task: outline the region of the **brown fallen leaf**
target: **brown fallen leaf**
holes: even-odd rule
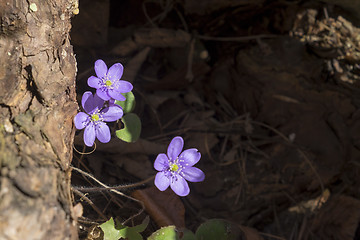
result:
[[[72,217],[75,219],[77,219],[83,215],[83,207],[81,203],[77,203],[77,204],[73,206],[72,211]]]
[[[132,194],[133,197],[144,203],[145,209],[147,212],[157,224],[160,227],[166,226],[173,225],[180,229],[185,227],[185,219],[184,217],[185,213],[185,209],[183,204],[180,199],[175,193],[168,189],[163,192],[159,191],[155,186],[148,188],[134,191]]]

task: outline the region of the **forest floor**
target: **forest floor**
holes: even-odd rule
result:
[[[136,183],[156,174],[153,164],[157,154],[165,152],[168,144],[173,137],[179,135],[185,139],[185,148],[197,148],[203,155],[197,166],[205,172],[207,178],[201,183],[190,183],[191,193],[185,198],[179,198],[172,191],[159,192],[151,182],[123,192],[152,205],[131,223],[141,222],[145,215],[151,213],[152,220],[144,234],[148,235],[163,225],[174,225],[194,230],[207,219],[222,218],[254,230],[260,239],[342,239],[360,239],[359,223],[360,212],[360,31],[347,13],[340,8],[319,3],[301,4],[283,1],[248,1],[210,1],[159,1],[127,0],[123,1],[80,1],[80,14],[74,18],[71,36],[78,63],[77,91],[79,100],[85,90],[92,90],[86,85],[88,76],[94,75],[93,64],[98,59],[102,59],[109,65],[119,62],[125,66],[123,79],[132,82],[137,103],[135,110],[142,122],[141,138],[135,143],[125,143],[115,138],[106,144],[97,143],[95,152],[85,155],[74,153],[73,165],[90,173],[102,182],[112,185]],[[141,206],[130,199],[102,192],[87,195],[102,215],[76,195],[75,200],[84,206],[84,215],[78,220],[82,227],[81,236],[85,239],[91,225],[103,222],[111,216],[124,220],[139,212]],[[86,184],[85,178],[73,172],[73,184]],[[75,147],[82,151],[82,133],[76,134]],[[253,240],[245,232],[244,239]]]

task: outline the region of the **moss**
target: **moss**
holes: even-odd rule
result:
[[[7,136],[5,131],[5,127],[2,123],[0,126],[0,167],[1,169],[5,167],[11,170],[18,166],[20,162],[20,157],[16,155],[17,150],[15,146],[10,146],[5,143],[9,143],[14,142],[7,138],[12,138],[12,136]]]

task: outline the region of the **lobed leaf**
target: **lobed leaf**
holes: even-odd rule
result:
[[[100,228],[103,230],[104,234],[104,240],[118,240],[121,238],[135,240],[141,240],[143,239],[141,234],[139,233],[145,230],[149,222],[149,217],[146,217],[141,224],[133,227],[130,227],[119,224],[116,226],[114,221],[112,217],[106,222],[100,225]]]
[[[121,101],[115,100],[115,104],[117,104],[122,107],[124,113],[128,113],[133,111],[135,107],[136,103],[134,94],[130,91],[131,92],[123,93],[122,94],[126,99],[125,101]]]
[[[176,230],[175,226],[166,226],[168,227],[163,227],[158,230],[151,235],[147,240],[179,240]]]
[[[129,114],[124,115],[122,119],[120,120],[124,123],[124,128],[116,131],[116,136],[120,139],[126,142],[133,142],[137,141],[140,136],[141,130],[141,123],[140,119],[136,114],[132,113],[127,113]]]
[[[217,219],[210,219],[204,223],[199,226],[195,234],[197,240],[216,240],[220,239],[225,240],[233,240],[242,239],[243,234],[241,230],[237,225],[225,220]]]

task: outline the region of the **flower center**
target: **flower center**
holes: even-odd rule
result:
[[[91,117],[92,121],[97,122],[95,121],[99,121],[100,118],[98,114],[92,114]]]
[[[113,84],[112,83],[110,80],[106,80],[105,83],[106,86],[109,87]]]
[[[170,171],[175,172],[177,172],[179,168],[179,166],[175,163],[174,163],[170,165]]]

